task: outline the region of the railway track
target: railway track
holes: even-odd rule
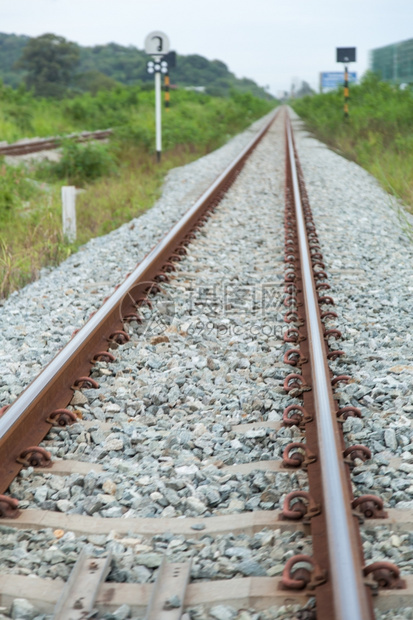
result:
[[[64,137],[36,139],[29,139],[14,143],[0,146],[0,156],[18,156],[42,151],[55,149],[59,147],[64,139],[70,139],[79,142],[86,142],[92,140],[103,140],[108,138],[113,132],[113,130],[110,129],[106,130],[102,130],[72,134]]]
[[[37,612],[60,618],[85,618],[97,608],[100,617],[190,618],[223,620],[285,617],[332,619],[375,618],[375,609],[390,610],[411,606],[411,579],[390,561],[368,563],[363,557],[363,531],[383,527],[400,534],[411,531],[412,514],[385,508],[380,497],[363,493],[351,480],[351,472],[364,467],[371,454],[365,445],[347,443],[341,429],[362,415],[351,403],[339,404],[337,387],[353,380],[339,370],[343,360],[325,263],[294,142],[291,123],[282,109],[115,291],[29,387],[0,417],[0,501],[5,550],[18,541],[22,561],[12,563],[18,570],[0,571],[0,603],[17,616],[15,599],[26,598]],[[274,222],[279,195],[285,191],[284,231]],[[273,161],[274,177],[269,179],[264,164]],[[244,232],[246,220],[255,237],[251,241]]]

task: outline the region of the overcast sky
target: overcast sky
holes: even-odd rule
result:
[[[111,42],[143,48],[145,36],[153,30],[161,30],[169,36],[172,48],[180,54],[199,54],[211,59],[221,59],[237,77],[250,77],[263,86],[268,85],[273,94],[289,89],[294,78],[308,81],[313,88],[318,89],[319,71],[339,71],[343,67],[335,62],[335,47],[357,47],[357,63],[350,64],[350,69],[361,75],[368,69],[368,50],[413,37],[413,0],[0,0],[0,32],[38,36],[49,31],[86,46]]]

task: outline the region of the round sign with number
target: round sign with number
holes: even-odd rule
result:
[[[145,53],[152,55],[164,55],[168,53],[170,48],[170,43],[168,38],[166,34],[160,31],[152,31],[145,39]]]

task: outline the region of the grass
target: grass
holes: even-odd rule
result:
[[[56,207],[58,200],[56,187],[50,191],[44,191],[40,190],[33,196],[31,201],[27,201],[18,208],[13,215],[1,223],[0,246],[0,297],[5,297],[14,290],[23,286],[38,276],[40,268],[50,264],[55,265],[70,254],[71,249],[64,242],[60,228],[59,215]]]
[[[84,191],[77,198],[76,204],[78,233],[76,242],[70,244],[62,235],[60,184],[46,185],[34,192],[31,201],[27,201],[18,208],[15,214],[1,223],[0,244],[0,297],[6,297],[12,292],[37,278],[42,267],[57,265],[90,239],[107,233],[146,211],[160,195],[162,182],[167,172],[172,168],[189,162],[201,155],[200,152],[189,153],[177,146],[160,165],[154,165],[145,153],[137,151],[131,156],[130,165],[124,165],[115,177],[102,177],[92,184],[88,184]]]
[[[349,158],[362,166],[377,178],[385,190],[402,200],[413,214],[413,87],[402,89],[380,81],[376,75],[368,73],[359,86],[352,86],[350,90],[350,117],[346,122],[343,117],[343,90],[303,98],[294,102],[294,109],[303,119],[310,130],[320,139]]]
[[[0,163],[0,298],[8,295],[38,277],[41,267],[57,265],[91,238],[107,233],[147,210],[159,196],[165,175],[171,168],[188,163],[225,143],[229,137],[243,130],[252,122],[269,111],[275,105],[246,94],[235,93],[229,98],[223,99],[191,93],[173,93],[173,106],[163,119],[163,141],[164,153],[160,164],[156,164],[154,152],[155,133],[153,106],[153,93],[122,87],[118,92],[100,93],[94,98],[90,94],[65,101],[32,100],[33,104],[26,115],[28,95],[7,92],[0,105],[0,130],[15,140],[25,135],[51,135],[108,127],[118,122],[114,136],[107,145],[76,145],[68,142],[63,144],[63,157],[59,163],[16,168]],[[83,189],[77,199],[77,239],[74,244],[63,238],[61,218],[61,186],[72,184]],[[16,111],[14,117],[10,113],[11,103]]]
[[[161,187],[166,174],[172,168],[186,164],[204,154],[204,150],[196,150],[189,152],[178,145],[172,149],[159,165],[154,165],[153,160],[149,159],[145,153],[131,146],[124,156],[129,163],[123,165],[116,176],[108,177],[103,177],[87,188],[85,192],[80,195],[77,202],[78,222],[79,233],[78,240],[79,244],[85,243],[88,239],[105,234],[117,228],[124,223],[138,216],[151,207],[161,193]]]

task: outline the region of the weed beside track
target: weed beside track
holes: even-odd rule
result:
[[[368,73],[359,86],[350,86],[350,117],[345,121],[343,117],[343,89],[328,93],[305,97],[294,102],[293,107],[305,122],[307,126],[318,138],[350,159],[358,163],[377,178],[385,190],[393,194],[404,202],[413,213],[413,90],[411,86],[401,89],[388,83],[381,82],[375,74]]]

